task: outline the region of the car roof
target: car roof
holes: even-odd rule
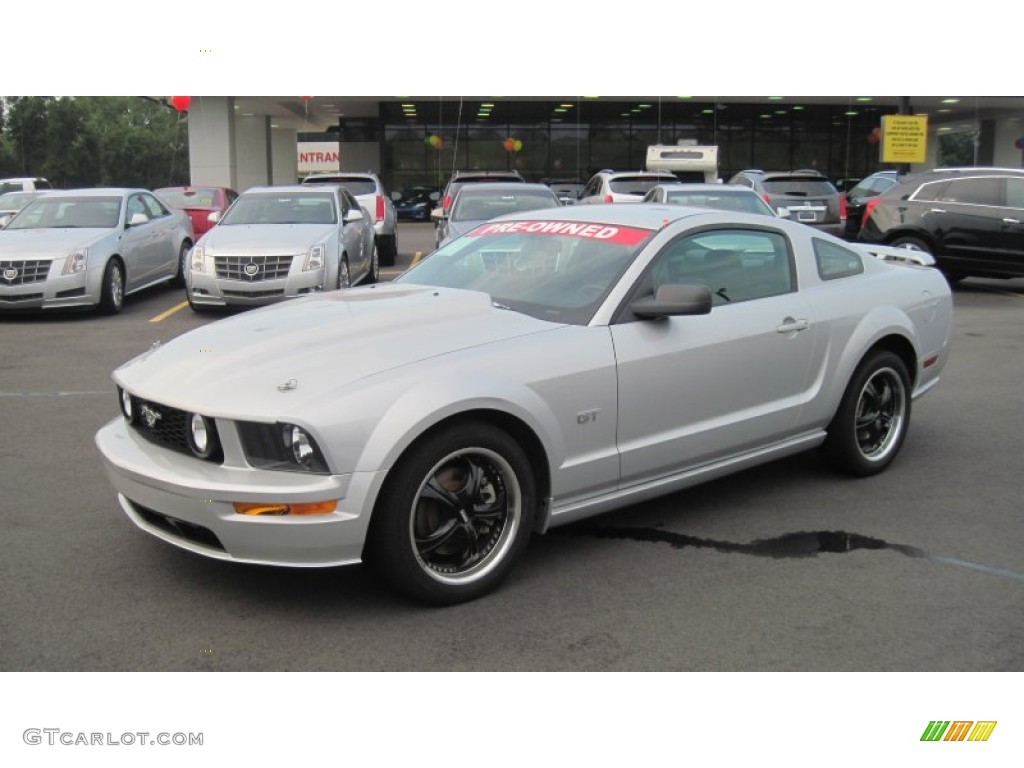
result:
[[[286,194],[303,193],[307,194],[326,189],[336,189],[341,187],[342,185],[335,183],[325,183],[314,185],[304,184],[265,186],[256,186],[248,188],[242,193],[243,195],[252,193],[267,194],[281,193]]]
[[[517,183],[501,182],[493,182],[484,184],[471,184],[461,187],[458,193],[459,196],[481,196],[504,192],[521,194],[525,192],[541,192],[547,195],[555,195],[547,184],[521,182]]]
[[[150,190],[139,188],[121,188],[111,187],[109,188],[91,188],[60,190],[47,190],[47,196],[66,197],[82,197],[122,195],[144,192],[152,194]]]
[[[668,189],[676,192],[681,191],[703,192],[706,193],[720,191],[737,192],[754,195],[760,197],[756,192],[746,186],[714,183],[679,182],[674,184],[657,185],[657,187]]]

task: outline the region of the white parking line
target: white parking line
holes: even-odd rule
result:
[[[179,304],[165,311],[150,319],[149,322],[154,323],[161,321],[173,314],[188,306],[188,301],[184,301]]]

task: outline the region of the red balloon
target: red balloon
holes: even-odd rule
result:
[[[191,103],[191,96],[172,96],[170,100],[171,105],[177,112],[187,112]]]

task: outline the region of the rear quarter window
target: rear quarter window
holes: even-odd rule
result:
[[[863,273],[864,269],[862,258],[860,254],[836,244],[815,238],[812,241],[818,274],[822,280],[832,280],[854,276]]]

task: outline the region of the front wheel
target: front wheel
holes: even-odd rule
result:
[[[347,257],[343,256],[340,260],[336,288],[338,289],[349,288],[351,284],[351,279]]]
[[[369,565],[402,592],[417,599],[437,604],[452,604],[474,599],[495,588],[508,574],[527,543],[531,533],[536,504],[535,483],[528,458],[519,444],[504,431],[483,422],[466,423],[433,433],[412,447],[392,469],[376,506],[364,555]]]
[[[827,430],[827,437],[822,446],[822,454],[831,465],[840,471],[855,476],[868,476],[881,472],[892,462],[899,451],[907,433],[911,412],[910,379],[903,361],[891,351],[879,350],[867,357],[856,370],[847,388],[836,414]]]
[[[119,313],[123,307],[125,284],[124,269],[119,259],[115,257],[108,260],[103,274],[100,300],[97,308],[101,314],[111,315]]]

